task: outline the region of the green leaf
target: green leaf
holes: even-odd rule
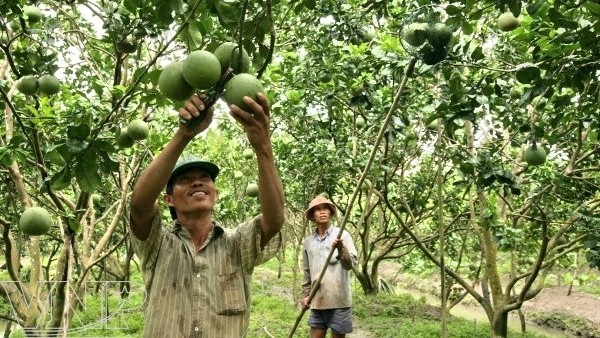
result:
[[[60,171],[53,175],[50,179],[50,185],[51,189],[55,191],[59,191],[64,189],[68,187],[70,184],[71,179],[71,175],[70,170],[68,166],[64,166]]]
[[[573,30],[578,28],[578,24],[574,21],[569,20],[561,13],[554,7],[551,7],[548,12],[549,19],[553,22],[555,26],[560,27],[562,27],[568,29],[573,29]]]
[[[98,172],[99,163],[98,158],[96,153],[92,151],[87,151],[81,156],[80,161],[76,164],[75,169],[75,177],[80,188],[84,191],[88,192],[92,192],[96,190],[96,188],[100,186],[101,182],[101,177]]]
[[[316,7],[316,1],[314,0],[304,0],[303,3],[304,7],[310,10],[314,10]]]
[[[82,124],[75,125],[71,125],[67,127],[67,138],[83,141],[89,136],[90,132],[91,129],[89,125],[85,123],[80,123]]]
[[[197,21],[193,21],[188,26],[187,33],[190,40],[193,44],[193,48],[191,49],[196,49],[202,46],[203,38],[201,31],[201,26]]]
[[[515,17],[519,17],[521,10],[521,0],[507,0],[507,4],[509,8],[509,9]]]
[[[447,14],[452,16],[455,15],[461,14],[462,12],[461,8],[460,8],[457,6],[451,4],[446,6],[445,10]]]
[[[593,14],[599,16],[600,16],[600,3],[590,1],[586,1],[583,5],[585,8]]]

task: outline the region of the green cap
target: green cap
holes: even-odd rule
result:
[[[204,160],[192,155],[183,155],[178,161],[175,166],[171,174],[167,183],[166,188],[167,192],[171,191],[173,182],[177,176],[186,170],[193,168],[197,168],[202,170],[208,173],[211,177],[214,183],[219,173],[219,167],[213,163],[209,161]]]

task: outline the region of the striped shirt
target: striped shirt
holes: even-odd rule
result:
[[[350,275],[349,271],[344,269],[337,258],[337,251],[333,253],[330,261],[326,263],[326,260],[332,248],[332,243],[338,236],[340,228],[335,226],[331,226],[327,229],[325,237],[320,238],[316,230],[305,238],[304,242],[303,259],[303,269],[304,271],[302,284],[303,290],[303,296],[309,296],[312,285],[318,278],[322,270],[324,265],[327,264],[327,269],[321,281],[320,286],[311,301],[311,309],[322,309],[346,308],[352,306],[352,298],[350,284]],[[358,265],[357,252],[351,235],[344,229],[341,237],[344,247],[350,256],[353,268]]]
[[[261,250],[260,244],[261,230],[261,215],[232,229],[223,228],[216,223],[202,248],[196,252],[193,242],[187,230],[176,221],[172,230],[162,226],[160,214],[156,213],[149,237],[143,242],[132,236],[135,249],[140,259],[145,284],[146,296],[144,303],[145,321],[143,337],[179,338],[186,337],[200,338],[227,337],[236,338],[245,337],[249,323],[250,307],[250,285],[254,267],[267,261],[275,255],[281,243],[281,234],[277,235]]]

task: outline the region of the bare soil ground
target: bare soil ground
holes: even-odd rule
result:
[[[522,308],[523,312],[528,313],[534,312],[557,313],[564,313],[586,319],[593,323],[600,329],[600,297],[586,292],[579,291],[575,289],[568,295],[568,286],[558,286],[543,289],[535,298],[525,303]]]
[[[585,292],[578,286],[573,286],[569,295],[568,286],[545,287],[535,298],[524,303],[521,310],[525,314],[525,318],[529,318],[534,314],[552,314],[565,315],[581,319],[588,323],[592,327],[596,327],[600,333],[600,296],[591,293]],[[380,273],[382,277],[393,284],[415,289],[425,293],[438,294],[439,280],[438,275],[431,278],[421,278],[417,281],[407,278],[397,273],[398,267],[393,264],[388,265],[387,263],[381,266]],[[562,329],[561,324],[549,320],[545,322],[536,322],[536,324],[553,328]],[[595,287],[600,288],[599,282],[600,278],[596,278]],[[600,276],[597,272],[592,272],[587,272]],[[474,303],[472,299],[467,303]],[[477,304],[471,304],[477,306]]]

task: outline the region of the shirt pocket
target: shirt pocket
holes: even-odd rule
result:
[[[237,315],[245,312],[247,309],[244,284],[240,269],[233,268],[235,269],[223,271],[217,275],[217,285],[218,289],[216,297],[217,301],[217,315]]]

